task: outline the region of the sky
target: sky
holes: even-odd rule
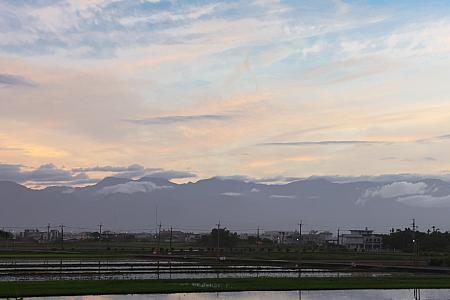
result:
[[[135,178],[150,175],[181,181],[196,180],[213,176],[243,176],[262,179],[302,178],[312,176],[372,176],[388,174],[431,174],[444,175],[450,173],[450,28],[450,1],[287,1],[265,0],[258,1],[96,0],[0,0],[0,179],[41,186],[52,184],[79,185],[91,183],[106,175]]]

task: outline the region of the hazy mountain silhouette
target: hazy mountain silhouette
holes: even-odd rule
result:
[[[210,178],[193,183],[176,184],[164,179],[147,177],[136,180],[122,178],[108,177],[94,185],[79,188],[63,187],[50,187],[40,190],[34,190],[13,182],[0,181],[0,226],[43,226],[49,223],[56,225],[63,224],[79,227],[92,227],[101,222],[111,229],[134,230],[155,228],[155,209],[158,205],[159,219],[164,226],[172,226],[186,230],[206,229],[211,227],[219,221],[230,229],[243,230],[252,229],[259,226],[263,229],[294,229],[299,219],[303,219],[307,224],[306,228],[328,229],[334,230],[339,226],[344,229],[369,226],[380,230],[408,226],[412,217],[416,218],[423,227],[435,225],[444,230],[450,226],[450,184],[441,180],[433,179],[426,179],[414,182],[364,182],[334,183],[324,179],[313,179],[297,181],[288,184],[270,185],[231,179]]]

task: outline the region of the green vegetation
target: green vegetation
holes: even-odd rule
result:
[[[0,230],[0,240],[6,240],[11,239],[13,235],[12,234],[12,233],[6,231]]]
[[[0,259],[16,260],[25,259],[62,259],[93,260],[134,259],[150,258],[153,254],[152,248],[147,247],[143,250],[139,249],[135,250],[122,250],[114,248],[109,250],[100,248],[96,250],[79,250],[53,251],[49,250],[7,251],[0,252]],[[413,255],[406,253],[365,253],[342,251],[328,251],[326,252],[302,252],[301,256],[302,262],[322,262],[349,263],[353,262],[372,263],[387,265],[413,265]],[[300,258],[298,252],[274,251],[250,251],[242,252],[242,249],[234,248],[232,252],[224,250],[221,255],[226,256],[228,260],[234,259],[256,263],[259,261],[265,262],[268,260],[285,260],[296,261]],[[201,249],[177,248],[171,253],[182,259],[191,258],[196,260],[207,259],[215,259],[216,255],[215,249],[208,251]],[[422,255],[415,260],[416,264],[423,266],[432,261],[438,261],[446,256],[439,254],[434,254],[429,256]],[[165,251],[160,254],[166,255]]]
[[[279,278],[213,279],[165,280],[113,280],[97,281],[93,280],[83,281],[49,281],[39,282],[35,281],[15,282],[0,282],[0,297],[58,296],[67,295],[85,295],[145,293],[205,292],[260,290],[298,290],[327,289],[388,289],[411,288],[450,288],[450,277],[423,276],[419,277],[404,276],[402,277],[355,277],[333,278]]]
[[[397,230],[392,229],[389,235],[383,236],[383,243],[386,248],[395,249],[405,252],[413,252],[413,239],[416,243],[421,252],[439,252],[446,251],[450,250],[450,232],[442,232],[437,228],[433,227],[425,232],[413,231],[409,228],[405,228],[404,230],[396,229]]]
[[[228,230],[225,228],[221,228],[223,229],[212,229],[211,233],[207,235],[203,235],[200,241],[199,242],[200,245],[211,247],[216,247],[218,242],[218,237],[221,247],[227,248],[236,246],[240,240],[240,239],[237,234],[238,233],[232,233]]]

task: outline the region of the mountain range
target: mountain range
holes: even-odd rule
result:
[[[445,231],[450,225],[450,183],[439,179],[424,179],[408,181],[397,181],[375,182],[367,181],[345,182],[335,182],[322,178],[315,178],[300,180],[285,184],[264,184],[244,180],[215,177],[194,182],[179,184],[160,178],[145,177],[137,180],[112,177],[107,177],[94,185],[83,187],[74,187],[54,186],[35,190],[11,181],[0,181],[0,227],[41,227],[49,223],[53,225],[65,224],[76,230],[95,229],[98,224],[103,223],[105,229],[128,231],[154,230],[158,223],[167,228],[171,226],[186,231],[208,230],[219,222],[233,231],[251,231],[259,227],[263,230],[294,230],[301,219],[305,224],[305,230],[311,229],[336,231],[339,226],[342,230],[367,227],[372,228],[379,232],[387,232],[391,228],[407,228],[414,217],[421,231],[434,225]]]

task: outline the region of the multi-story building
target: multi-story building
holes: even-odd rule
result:
[[[333,241],[333,235],[331,232],[325,231],[321,232],[315,231],[311,231],[307,234],[302,234],[302,243],[312,243],[318,245],[323,245]]]
[[[25,229],[20,235],[20,237],[24,239],[38,241],[43,239],[44,233],[39,231],[38,229]]]
[[[374,235],[373,230],[368,230],[367,228],[363,230],[350,230],[350,234],[343,234],[339,236],[339,244],[349,249],[359,251],[376,251],[382,248],[382,239],[381,235],[375,234]]]

